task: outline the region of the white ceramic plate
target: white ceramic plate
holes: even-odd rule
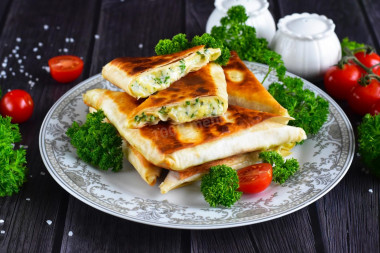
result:
[[[151,187],[141,180],[138,174],[128,162],[124,162],[125,168],[117,173],[100,171],[78,159],[75,150],[71,145],[65,133],[74,120],[83,124],[89,108],[82,102],[82,94],[89,89],[104,87],[110,89],[117,89],[102,79],[101,75],[97,75],[82,82],[70,90],[57,101],[47,114],[40,130],[39,143],[41,155],[48,170],[54,179],[67,191],[75,197],[87,204],[104,212],[126,219],[137,222],[164,227],[194,229],[210,229],[232,227],[257,223],[277,218],[296,211],[317,200],[329,191],[340,181],[347,171],[352,161],[354,153],[354,134],[349,121],[342,110],[327,94],[306,80],[305,87],[310,89],[330,102],[330,112],[328,120],[318,134],[309,138],[302,146],[296,146],[292,156],[298,159],[302,169],[284,184],[280,185],[273,183],[263,192],[255,195],[244,195],[232,208],[210,208],[204,200],[199,188],[199,182],[172,191],[164,195],[160,194],[158,186]],[[267,66],[246,61],[247,65],[261,81],[267,71]],[[277,79],[274,75],[269,75],[266,85]]]

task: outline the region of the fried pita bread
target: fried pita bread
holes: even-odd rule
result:
[[[182,78],[190,72],[198,70],[210,62],[215,60],[220,56],[221,52],[219,48],[206,48],[201,45],[174,54],[146,57],[126,57],[116,58],[103,67],[102,74],[104,78],[125,91],[134,98],[145,98],[156,92],[167,88],[174,82]]]
[[[124,112],[127,117],[126,123],[128,128],[140,128],[146,125],[154,125],[161,121],[171,121],[177,124],[196,120],[209,117],[222,115],[226,112],[228,105],[228,98],[224,74],[222,69],[218,64],[210,63],[198,71],[190,73],[181,79],[173,83],[170,87],[151,96],[144,101],[135,99],[124,92],[111,91],[104,89],[96,89],[87,91],[84,96],[94,97],[97,102],[104,100],[106,97],[113,98],[119,101],[117,105]],[[127,107],[127,110],[122,109]]]
[[[271,113],[283,116],[289,116],[287,110],[280,105],[265,88],[257,79],[254,74],[250,71],[239,57],[236,52],[232,51],[230,59],[226,66],[223,67],[227,83],[227,89],[229,104],[236,105],[247,108]]]
[[[83,96],[86,104],[97,109],[102,109],[109,120],[118,130],[122,137],[149,161],[157,166],[173,170],[183,170],[190,167],[239,154],[260,150],[292,142],[299,142],[307,138],[303,129],[285,125],[290,118],[269,113],[257,111],[231,105],[223,116],[214,117],[176,125],[166,122],[161,122],[156,125],[148,126],[137,129],[131,129],[127,127],[127,121],[129,108],[116,96]]]

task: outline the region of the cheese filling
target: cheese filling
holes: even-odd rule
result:
[[[193,101],[186,101],[185,103],[168,107],[163,106],[159,110],[151,112],[144,112],[139,115],[135,115],[134,121],[136,125],[142,124],[148,122],[151,124],[157,124],[159,120],[166,121],[170,118],[173,121],[181,123],[188,122],[201,118],[204,118],[222,115],[224,111],[224,102],[218,98],[212,97],[206,97],[204,98],[198,98]]]
[[[143,97],[147,97],[157,91],[163,90],[170,86],[170,84],[178,80],[190,72],[196,70],[205,65],[210,61],[214,61],[219,57],[220,53],[220,49],[207,48],[203,48],[203,49],[183,59],[173,63],[148,71],[134,80],[131,85],[131,89],[133,94],[138,98]]]

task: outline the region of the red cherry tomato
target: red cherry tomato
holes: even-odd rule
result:
[[[65,83],[73,81],[78,78],[81,74],[83,70],[83,66],[84,64],[82,60],[78,57],[77,56],[65,55],[61,55],[51,58],[48,62],[51,76],[58,82]]]
[[[377,80],[372,80],[370,84],[365,87],[359,85],[353,89],[351,94],[348,99],[348,102],[351,108],[357,113],[363,115],[370,112],[372,106],[379,100],[380,100],[380,84]]]
[[[237,173],[239,180],[239,191],[246,193],[257,193],[262,191],[266,189],[270,184],[272,180],[272,168],[271,164],[267,163],[261,163],[259,164],[255,164],[244,168],[237,171]]]
[[[378,100],[372,107],[370,111],[370,114],[374,116],[375,115],[380,114],[380,100]]]
[[[355,57],[364,65],[369,68],[376,64],[380,63],[380,57],[378,54],[374,53],[367,54],[367,53],[362,51],[362,52],[355,53]],[[378,67],[373,68],[373,72],[379,74],[380,74],[380,66],[376,66]],[[361,68],[362,73],[367,73]]]
[[[345,64],[342,69],[337,66],[333,66],[328,69],[324,76],[324,84],[327,92],[332,96],[337,99],[347,99],[351,92],[353,88],[359,85],[358,80],[361,76],[361,71],[357,65],[351,64]]]
[[[34,103],[29,93],[23,90],[16,89],[6,93],[0,101],[0,112],[3,117],[8,116],[12,117],[11,123],[21,123],[27,121],[31,116],[33,112],[34,107]]]

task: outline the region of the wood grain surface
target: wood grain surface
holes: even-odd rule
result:
[[[1,0],[0,5],[0,71],[6,71],[6,77],[0,77],[0,83],[3,93],[11,89],[25,89],[32,95],[35,105],[33,116],[27,123],[19,125],[23,139],[22,144],[27,146],[28,180],[18,194],[0,199],[0,232],[0,252],[299,252],[380,252],[379,209],[379,181],[367,173],[357,154],[344,179],[330,192],[314,203],[294,213],[271,221],[243,227],[215,230],[183,230],[155,227],[121,219],[99,211],[74,198],[56,183],[46,170],[39,151],[38,136],[43,119],[51,107],[62,95],[81,81],[101,71],[102,66],[114,58],[122,56],[150,56],[154,54],[154,47],[160,39],[169,38],[178,33],[185,33],[191,38],[204,32],[207,20],[214,8],[214,1],[194,0],[171,1],[159,0],[65,0]],[[373,0],[339,0],[335,1],[269,0],[270,10],[276,21],[288,14],[306,12],[322,14],[332,19],[336,25],[335,31],[340,39],[345,37],[375,46],[379,51],[380,43],[380,2]],[[84,72],[76,81],[66,84],[60,84],[54,81],[46,70],[48,59],[59,54],[73,54],[83,58],[85,65]],[[361,118],[352,113],[346,103],[340,102],[341,106],[347,114],[355,130]],[[319,82],[318,86],[324,90],[323,83]]]

